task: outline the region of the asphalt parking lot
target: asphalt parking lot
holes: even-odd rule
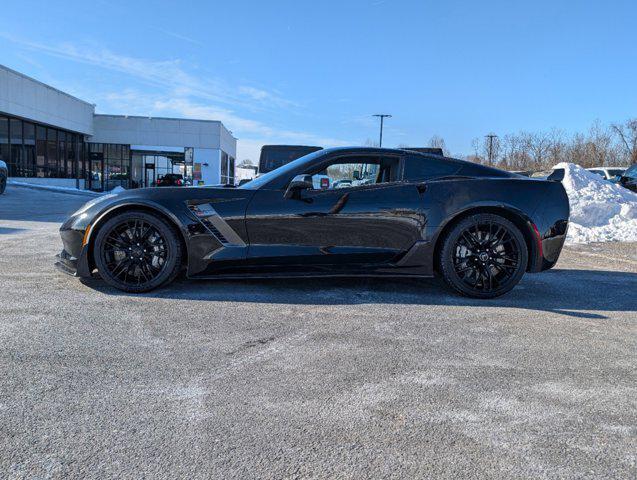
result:
[[[4,478],[114,477],[211,478],[634,478],[637,474],[637,244],[605,244],[567,249],[554,271],[527,276],[509,296],[489,301],[470,300],[450,293],[439,281],[352,280],[193,282],[182,280],[160,291],[138,296],[124,295],[95,279],[82,283],[53,269],[53,257],[62,247],[56,230],[64,217],[89,198],[10,186],[0,202],[0,471]]]

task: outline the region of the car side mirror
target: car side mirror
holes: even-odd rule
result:
[[[361,179],[360,172],[359,170],[354,170],[353,173],[353,179],[355,180],[359,180]]]
[[[285,199],[299,198],[301,191],[313,188],[312,175],[302,174],[294,177],[288,186],[284,195]]]

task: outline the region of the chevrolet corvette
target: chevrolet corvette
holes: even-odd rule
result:
[[[127,292],[145,292],[169,283],[183,271],[189,279],[216,279],[342,276],[427,278],[439,274],[450,287],[462,295],[479,298],[492,298],[510,291],[526,272],[539,272],[555,266],[566,237],[569,214],[568,198],[561,183],[530,178],[469,162],[407,150],[354,147],[317,150],[240,186],[146,188],[104,195],[87,203],[64,222],[60,230],[63,248],[55,265],[65,273],[85,278],[97,274],[110,285]]]

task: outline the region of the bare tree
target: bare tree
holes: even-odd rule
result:
[[[467,156],[466,159],[475,163],[486,164],[485,158],[481,154],[483,150],[483,139],[479,138],[474,138],[472,141],[472,147],[474,151],[473,155]]]
[[[251,159],[245,159],[236,165],[239,168],[247,168],[255,166]]]
[[[625,163],[629,164],[637,163],[637,118],[628,120],[623,124],[612,124],[611,128],[618,138],[624,150],[626,157],[627,157]]]
[[[442,149],[444,155],[446,156],[450,156],[450,153],[446,146],[444,138],[436,134],[434,134],[430,139],[428,143],[428,146],[434,148],[438,148]]]
[[[512,170],[546,170],[561,162],[570,162],[578,164],[586,168],[600,166],[626,165],[637,162],[637,118],[621,124],[614,124],[608,127],[596,121],[586,133],[577,133],[569,138],[559,129],[541,132],[520,132],[516,134],[507,134],[498,139],[494,138],[492,154],[496,166]],[[486,138],[480,137],[472,141],[473,154],[465,158],[481,163],[486,163],[489,156],[489,146]]]

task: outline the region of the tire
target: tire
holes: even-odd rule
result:
[[[140,293],[149,291],[172,282],[181,270],[182,256],[182,246],[175,228],[156,215],[142,211],[129,211],[115,216],[107,221],[98,231],[93,248],[94,260],[101,277],[110,285],[125,292]]]
[[[7,180],[5,176],[4,175],[0,175],[0,195],[1,195],[5,192]]]
[[[507,293],[517,285],[524,274],[528,263],[528,249],[522,233],[512,222],[498,215],[485,213],[472,215],[460,221],[443,237],[439,260],[439,270],[445,282],[453,289],[463,295],[474,298],[493,298]]]

